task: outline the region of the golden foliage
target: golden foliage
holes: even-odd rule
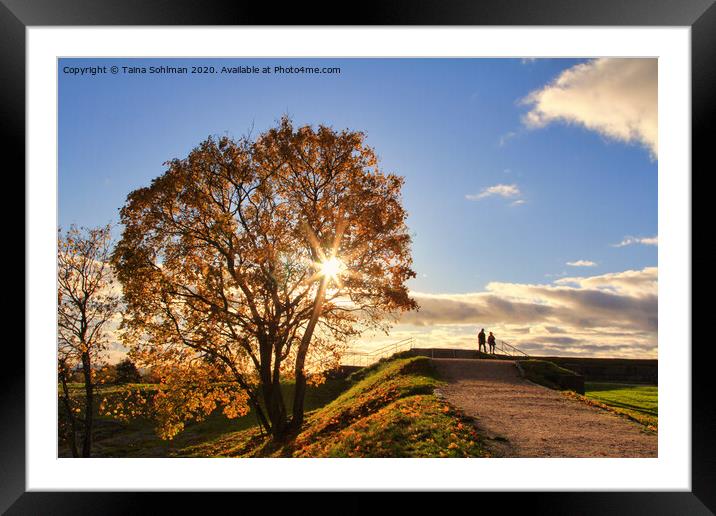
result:
[[[410,241],[400,194],[403,178],[379,170],[376,156],[360,132],[334,130],[326,126],[296,128],[284,117],[278,125],[254,139],[207,138],[184,159],[167,162],[167,171],[149,186],[131,192],[120,214],[125,229],[112,258],[129,309],[124,322],[125,336],[138,364],[152,368],[173,366],[190,372],[190,380],[203,375],[202,369],[219,371],[246,391],[253,406],[260,385],[271,425],[281,427],[286,414],[281,397],[273,399],[281,378],[294,375],[298,384],[320,381],[321,373],[338,363],[344,344],[368,328],[386,329],[393,313],[417,307],[404,282],[415,275],[411,268]],[[200,417],[202,401],[188,399],[186,391],[167,382],[166,395],[180,401],[159,400],[194,417]],[[332,267],[330,276],[321,265],[334,258],[340,259],[341,267]],[[167,427],[180,428],[185,416],[177,416]],[[207,397],[206,391],[194,390],[190,396]],[[294,415],[303,411],[294,399]]]

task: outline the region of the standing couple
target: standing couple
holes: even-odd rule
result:
[[[485,345],[486,340],[485,331],[483,327],[478,334],[479,351],[483,351],[487,353]],[[487,342],[490,348],[490,354],[494,354],[495,350],[495,338],[492,332],[489,332],[489,336],[487,338]]]

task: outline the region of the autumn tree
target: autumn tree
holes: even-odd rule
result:
[[[295,128],[285,116],[276,126],[253,139],[207,138],[185,158],[168,161],[166,172],[148,186],[130,193],[120,215],[124,230],[112,258],[127,302],[126,337],[133,358],[163,376],[160,404],[155,403],[155,411],[166,409],[164,436],[169,436],[183,427],[182,419],[206,414],[220,403],[233,415],[245,413],[248,405],[274,440],[281,440],[300,430],[304,416],[304,398],[308,381],[319,380],[321,372],[337,364],[346,342],[369,329],[387,329],[398,312],[415,308],[405,282],[415,275],[411,267],[410,240],[401,199],[402,177],[380,171],[374,151],[366,145],[364,133],[321,126]],[[284,400],[280,381],[290,377],[296,379],[293,400]]]
[[[95,389],[99,379],[95,369],[104,362],[104,355],[108,345],[107,323],[116,315],[120,297],[112,292],[112,272],[109,262],[111,247],[109,226],[91,229],[71,227],[65,234],[59,231],[57,258],[58,304],[58,377],[61,389],[61,397],[67,430],[66,434],[73,457],[89,457],[91,453]],[[84,396],[74,396],[67,385],[73,372],[80,369],[84,383]]]

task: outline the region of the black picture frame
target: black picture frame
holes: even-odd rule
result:
[[[270,3],[205,0],[144,1],[138,0],[0,0],[0,88],[4,162],[17,164],[15,170],[25,169],[25,29],[30,26],[205,25],[422,25],[683,26],[691,27],[692,119],[692,168],[706,169],[711,142],[708,129],[716,118],[716,8],[713,0],[519,0],[443,1],[435,0],[363,1],[354,13],[341,15],[332,2],[282,3],[280,9]],[[690,492],[470,493],[488,507],[499,499],[509,498],[511,507],[525,506],[531,513],[572,514],[713,514],[716,508],[716,410],[708,383],[711,375],[710,342],[694,345],[689,335],[692,354],[692,488]],[[8,357],[0,381],[0,510],[12,514],[138,514],[150,511],[152,498],[161,497],[162,513],[172,512],[172,506],[187,509],[188,494],[26,492],[25,431],[25,353],[18,349],[16,356]],[[340,513],[359,513],[370,509],[374,495],[351,493],[345,495]],[[406,501],[401,513],[424,506],[425,494],[416,494]],[[214,502],[218,508],[229,494],[217,494]],[[25,267],[25,278],[33,273]]]

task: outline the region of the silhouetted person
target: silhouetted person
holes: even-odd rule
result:
[[[487,341],[489,345],[491,355],[492,354],[494,354],[495,350],[495,337],[491,331],[487,340]]]
[[[485,347],[486,338],[485,333],[483,327],[478,334],[478,338],[479,350],[480,351],[486,352],[486,345]]]

